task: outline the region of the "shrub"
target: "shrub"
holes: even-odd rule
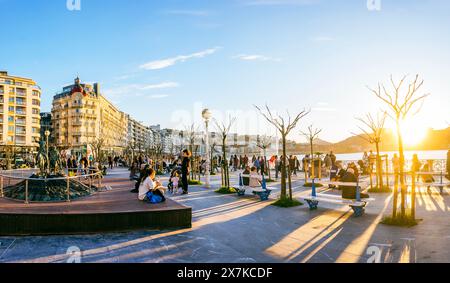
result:
[[[409,228],[418,225],[420,220],[416,219],[413,219],[410,214],[407,214],[403,219],[401,216],[397,215],[397,217],[387,216],[382,219],[381,224],[383,224],[391,226],[408,227]]]
[[[310,182],[306,183],[305,182],[304,187],[308,187],[310,188],[312,187],[312,183],[308,183]],[[317,183],[315,183],[315,187],[318,188],[323,187],[323,184]]]
[[[202,185],[202,182],[198,180],[189,180],[188,183],[190,185],[195,185],[193,186],[198,185]]]
[[[288,198],[282,198],[272,204],[274,206],[285,208],[288,208],[295,207],[303,205],[304,204],[299,201],[294,199],[292,200],[291,200]]]
[[[224,194],[235,194],[237,191],[232,187],[222,187],[214,192],[217,192],[215,193]]]

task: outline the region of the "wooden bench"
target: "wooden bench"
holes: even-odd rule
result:
[[[310,210],[317,210],[319,202],[332,203],[334,204],[347,205],[352,208],[355,217],[359,217],[365,214],[365,208],[370,201],[375,201],[371,198],[367,199],[359,199],[359,192],[362,190],[359,183],[336,182],[326,181],[322,182],[321,180],[321,184],[326,184],[336,186],[353,186],[357,187],[357,199],[344,199],[339,195],[333,195],[320,193],[316,193],[314,185],[313,187],[311,196],[301,198],[308,203]]]
[[[238,196],[244,196],[247,189],[252,189],[253,194],[259,196],[262,202],[268,200],[270,195],[272,191],[272,189],[267,187],[266,182],[264,176],[262,176],[262,183],[261,188],[256,188],[248,186],[243,185],[243,178],[251,178],[251,176],[250,175],[246,175],[240,174],[239,177],[239,188],[236,188],[236,193],[237,191]]]

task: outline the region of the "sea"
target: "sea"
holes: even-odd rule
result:
[[[446,160],[448,151],[444,150],[430,150],[428,151],[404,151],[406,161],[407,160],[412,160],[413,155],[417,153],[419,160]],[[364,154],[363,151],[359,153],[340,154],[336,154],[337,160],[350,161],[357,161],[362,159]],[[381,155],[388,155],[390,160],[397,151],[391,151],[389,152],[381,152]],[[303,155],[298,155],[298,158],[301,159],[305,156]]]

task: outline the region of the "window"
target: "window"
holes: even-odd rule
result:
[[[14,106],[9,106],[8,109],[9,112],[14,112],[15,109]]]
[[[8,126],[8,132],[14,132],[14,126],[10,126],[12,125]]]
[[[32,102],[32,104],[36,106],[40,106],[40,104],[39,100],[35,99],[33,99]]]
[[[32,133],[39,133],[40,132],[38,128],[34,127],[32,129]]]
[[[8,136],[7,140],[9,141],[7,142],[13,142],[14,141],[14,137],[12,136]]]
[[[14,122],[14,117],[13,116],[9,116],[8,118],[8,122]]]
[[[14,97],[10,97],[9,100],[10,103],[14,103],[15,102],[15,98]]]
[[[40,120],[37,118],[32,118],[32,123],[35,124],[40,124]]]
[[[39,115],[40,113],[39,109],[33,108],[32,110],[32,114]]]
[[[34,96],[39,96],[39,92],[35,90],[32,92],[33,97]]]

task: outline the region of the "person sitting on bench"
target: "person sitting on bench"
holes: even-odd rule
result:
[[[250,178],[248,177],[250,174],[251,173],[250,168],[249,166],[246,166],[244,172],[243,170],[243,175],[247,177],[242,177],[242,181],[244,186],[249,186],[250,184]]]
[[[352,199],[350,200],[356,199],[356,186],[339,186],[342,190],[342,198],[345,199]],[[355,175],[354,169],[350,168],[349,168],[340,181],[346,183],[344,182],[353,183],[357,183],[357,178]],[[369,195],[361,192],[360,195],[361,199],[369,198]]]
[[[429,174],[424,174],[420,175],[421,178],[423,183],[434,183],[435,181],[433,175]],[[423,167],[421,171],[424,173],[430,173],[431,169],[428,163],[426,163]],[[431,190],[430,186],[427,186],[427,191],[430,195],[431,192]]]
[[[249,181],[249,187],[253,188],[257,188],[261,187],[262,177],[257,171],[257,169],[256,167],[252,167],[251,169]]]

